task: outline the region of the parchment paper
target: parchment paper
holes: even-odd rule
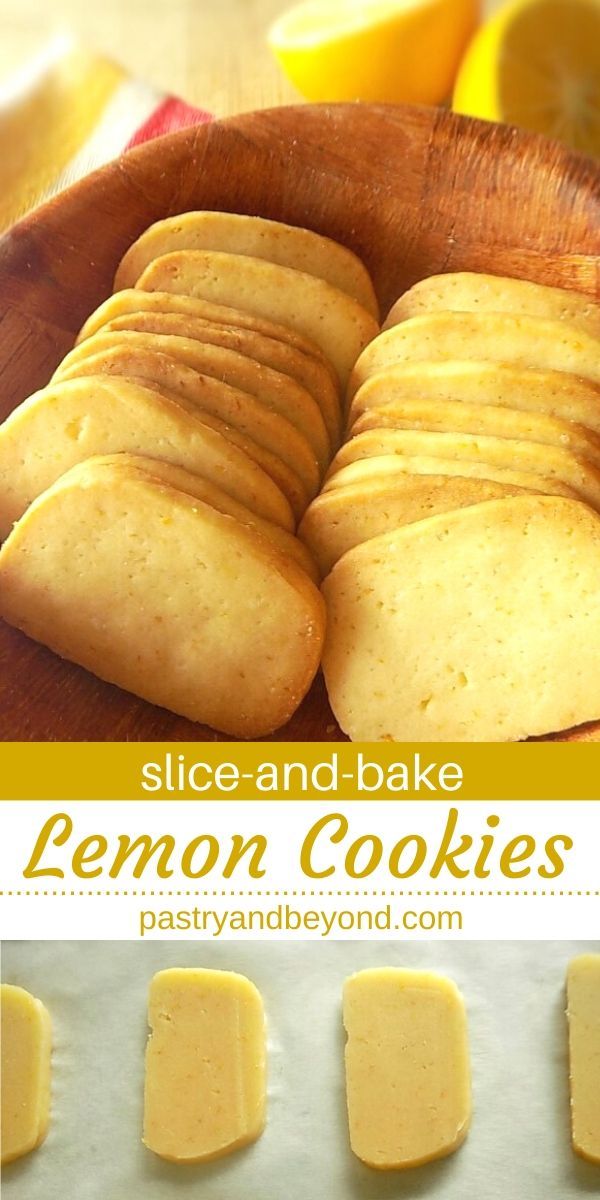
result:
[[[209,945],[200,943],[56,942],[4,942],[2,978],[37,994],[51,1011],[54,1027],[52,1118],[48,1140],[39,1150],[3,1170],[2,1200],[234,1200],[442,1200],[570,1200],[600,1193],[600,1168],[579,1161],[570,1149],[564,979],[569,958],[600,944],[556,942],[282,943],[249,942]],[[463,992],[468,1005],[475,1113],[470,1136],[460,1152],[436,1164],[403,1173],[377,1173],[358,1163],[349,1149],[346,1123],[340,997],[344,976],[370,965],[422,966],[452,975]],[[156,970],[175,965],[236,969],[252,978],[263,994],[269,1025],[269,1098],[267,1131],[254,1146],[211,1164],[185,1167],[164,1163],[141,1145],[143,1057],[147,1034],[146,1003],[148,981]]]

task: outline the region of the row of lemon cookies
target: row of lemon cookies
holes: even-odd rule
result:
[[[308,231],[232,214],[190,213],[153,225],[126,254],[117,272],[115,293],[91,316],[48,387],[24,403],[0,429],[0,534],[18,522],[0,557],[3,616],[55,650],[143,697],[230,734],[259,737],[285,723],[309,688],[323,653],[326,614],[317,586],[321,575],[330,619],[323,663],[331,701],[342,728],[357,740],[508,740],[567,728],[599,716],[596,679],[598,543],[597,511],[600,506],[600,306],[574,293],[489,276],[449,275],[423,281],[396,302],[378,338],[376,301],[366,269],[350,251]],[[342,397],[347,388],[346,441],[333,460],[344,422]]]
[[[359,970],[344,982],[343,1019],[346,1035],[346,1089],[351,1147],[359,1159],[381,1170],[413,1168],[455,1152],[467,1137],[471,1115],[470,1059],[465,1004],[454,982],[434,972],[394,967]],[[147,1045],[143,1142],[158,1155],[174,1163],[206,1162],[247,1145],[262,1135],[267,1110],[265,1017],[261,995],[251,981],[235,972],[187,967],[161,970],[150,984],[148,1015],[151,1034]],[[42,1002],[20,987],[0,985],[2,1031],[2,1164],[23,1156],[43,1143],[49,1124],[52,1033],[50,1016]],[[567,980],[572,1138],[574,1151],[589,1161],[600,1164],[600,954],[584,954],[570,961]]]
[[[345,982],[343,1014],[347,1034],[346,1073],[351,1147],[360,1159],[379,1169],[408,1168],[455,1152],[467,1136],[471,1109],[469,1056],[465,1004],[455,984],[439,974],[396,968],[361,970]],[[183,1164],[208,1162],[255,1142],[264,1130],[267,1113],[267,1041],[263,998],[249,978],[230,971],[188,967],[163,970],[154,975],[149,988],[148,1021],[151,1032],[146,1046],[143,1143],[167,1162]],[[11,1162],[41,1145],[47,1135],[50,1112],[52,1033],[50,1015],[42,1002],[20,987],[2,983],[0,990],[2,1025],[2,1164]],[[402,1079],[404,1086],[396,1089],[395,1078]]]
[[[348,386],[347,439],[334,460],[321,493],[306,513],[300,529],[323,574],[329,624],[323,662],[330,701],[341,727],[355,740],[446,741],[514,740],[563,730],[600,718],[600,306],[583,295],[509,279],[462,273],[419,282],[394,305],[381,332],[359,356]]]
[[[343,423],[342,396],[357,357],[378,330],[377,301],[363,264],[347,249],[312,232],[253,217],[199,211],[161,221],[145,232],[125,255],[117,271],[114,294],[91,316],[47,386],[19,406],[0,429],[0,604],[3,617],[65,657],[148,700],[235,737],[267,735],[288,720],[308,690],[320,663],[326,616],[313,557],[296,535],[296,525],[317,493],[340,440]]]

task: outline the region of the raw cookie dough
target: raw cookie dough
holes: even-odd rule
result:
[[[149,1023],[152,1031],[146,1053],[144,1144],[161,1157],[178,1163],[196,1163],[225,1155],[258,1139],[264,1127],[266,1102],[264,1013],[260,993],[246,977],[232,972],[205,969],[175,968],[158,972],[151,982],[149,998]]]
[[[40,1145],[46,1137],[49,1122],[51,1054],[51,1026],[49,1014],[41,1001],[22,988],[3,983],[0,987],[1,1026],[1,1163],[8,1163],[28,1153]]]
[[[468,1132],[471,1111],[469,1059],[464,1001],[453,981],[429,972],[394,968],[377,968],[360,971],[345,982],[343,1001],[343,1019],[348,1038],[346,1049],[346,1084],[351,1147],[364,1163],[381,1170],[414,1167],[450,1154],[462,1144]]]
[[[600,954],[586,954],[573,959],[569,965],[567,981],[570,1068],[571,1118],[573,1148],[577,1154],[591,1162],[600,1163]]]

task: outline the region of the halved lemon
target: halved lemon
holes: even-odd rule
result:
[[[511,0],[480,29],[469,47],[457,79],[453,101],[453,109],[460,113],[519,126],[563,141],[575,149],[591,155],[600,155],[600,0]]]
[[[375,102],[438,103],[449,97],[461,57],[477,25],[480,0],[308,0],[287,12],[275,22],[269,33],[269,43],[287,76],[305,97],[314,101],[362,100]]]

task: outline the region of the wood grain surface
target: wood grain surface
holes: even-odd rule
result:
[[[0,78],[5,78],[22,67],[52,38],[68,30],[81,44],[122,64],[132,75],[205,108],[221,117],[266,107],[297,102],[299,97],[273,58],[267,43],[267,32],[273,20],[290,6],[290,0],[109,0],[87,5],[80,0],[0,0]],[[483,0],[482,12],[492,12],[503,0]]]
[[[152,220],[200,206],[262,215],[309,227],[340,240],[361,255],[372,273],[384,312],[406,287],[429,273],[461,269],[489,270],[552,284],[564,284],[600,298],[600,170],[592,163],[538,137],[458,117],[440,110],[354,106],[302,106],[260,112],[173,135],[142,147],[59,196],[9,232],[0,243],[0,419],[47,380],[89,312],[109,294],[116,265],[127,246]],[[214,733],[148,705],[66,663],[3,624],[0,628],[0,727],[3,740],[218,740]],[[291,740],[340,739],[320,679],[292,721],[276,737]],[[596,737],[595,726],[580,736]]]

